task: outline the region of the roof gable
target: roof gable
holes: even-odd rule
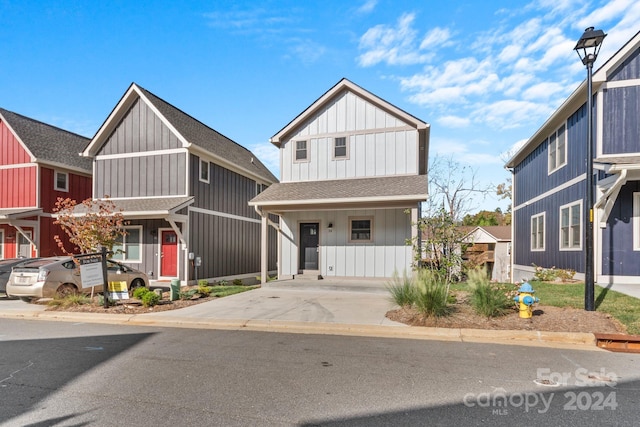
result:
[[[306,109],[283,128],[270,139],[273,144],[279,147],[285,141],[307,123],[313,120],[322,113],[348,94],[352,94],[356,97],[363,100],[368,104],[406,125],[419,129],[425,129],[430,128],[428,124],[360,87],[344,78],[335,85],[313,103]]]
[[[0,118],[12,131],[15,137],[29,154],[32,161],[58,166],[64,166],[74,169],[79,169],[86,172],[91,172],[91,160],[79,156],[90,140],[85,137],[21,115],[4,109],[0,108]]]
[[[177,138],[182,147],[207,155],[218,160],[221,165],[248,175],[256,176],[269,183],[278,182],[275,177],[249,150],[221,134],[145,89],[132,83],[82,155],[93,157],[97,154],[132,106],[139,100],[145,103],[160,119]]]

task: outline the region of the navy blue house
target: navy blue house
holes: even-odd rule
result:
[[[585,80],[545,122],[507,164],[513,173],[513,280],[517,281],[533,277],[534,265],[576,270],[576,279],[584,279],[585,249],[586,167],[587,116],[586,112],[587,84]],[[594,195],[594,242],[595,276],[598,284],[640,284],[640,31],[593,74],[594,171],[596,187]]]

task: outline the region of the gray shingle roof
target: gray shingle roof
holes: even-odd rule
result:
[[[183,197],[167,197],[159,198],[141,199],[111,200],[115,205],[115,211],[121,211],[127,216],[134,215],[137,213],[146,213],[153,212],[161,214],[167,214],[174,210],[182,208],[189,205],[195,197],[191,196]],[[79,214],[85,214],[90,212],[84,204],[78,204],[74,209],[74,213]]]
[[[410,176],[392,176],[368,178],[278,183],[271,186],[250,201],[250,205],[268,205],[289,204],[296,201],[310,203],[314,201],[348,203],[356,203],[362,200],[382,200],[387,199],[412,201],[417,200],[426,200],[428,190],[427,175],[414,175]]]
[[[254,173],[269,182],[278,182],[277,178],[273,175],[252,152],[192,117],[165,101],[140,86],[136,85],[162,114],[187,141],[208,151],[215,155],[227,160],[231,163],[243,168]]]
[[[27,148],[39,161],[56,163],[81,169],[88,172],[92,172],[92,160],[79,155],[89,143],[90,139],[1,108],[0,114],[7,122]]]

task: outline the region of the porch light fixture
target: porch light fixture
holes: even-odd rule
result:
[[[586,177],[585,242],[585,311],[595,311],[594,284],[594,256],[593,203],[594,192],[593,163],[593,110],[592,70],[603,41],[606,35],[602,30],[594,30],[594,27],[589,27],[585,31],[574,48],[587,70],[587,122]]]
[[[328,225],[328,231],[331,232],[332,232],[333,226],[332,222],[331,224],[330,222]]]

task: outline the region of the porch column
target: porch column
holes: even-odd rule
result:
[[[414,242],[416,247],[419,252],[422,250],[421,246],[419,243],[419,229],[418,225],[419,217],[419,210],[417,207],[411,209],[411,241]],[[415,254],[417,253],[412,253],[412,257],[420,256],[421,258],[422,254],[421,253]]]
[[[267,283],[268,269],[268,216],[264,211],[261,214],[261,284]]]

